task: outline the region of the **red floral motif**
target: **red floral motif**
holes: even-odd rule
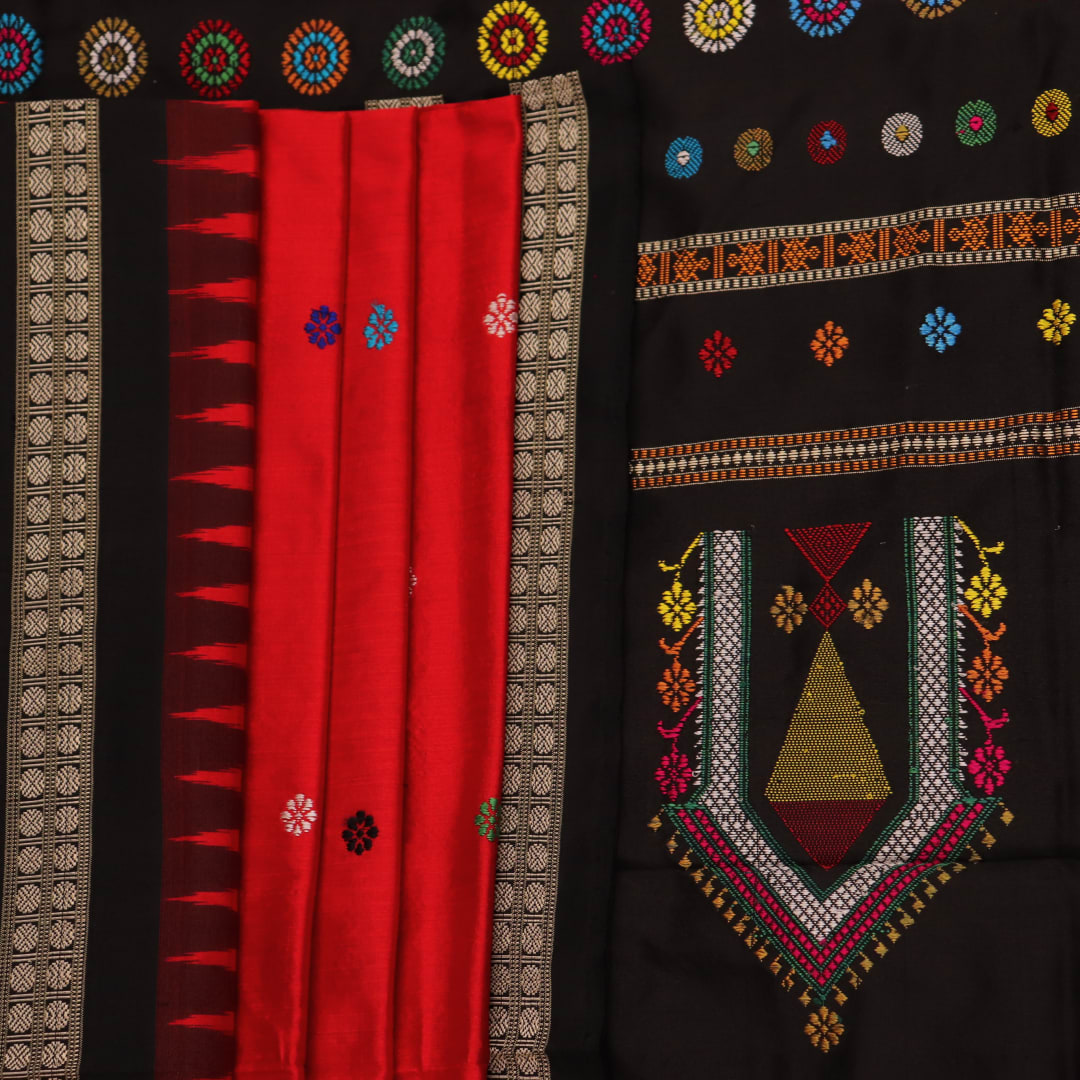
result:
[[[671,752],[663,757],[659,766],[655,773],[655,778],[659,784],[662,792],[669,801],[674,801],[685,793],[693,776],[693,771],[689,764],[688,756],[673,748]]]
[[[1004,781],[1004,777],[1012,769],[1012,763],[1005,755],[1004,749],[988,739],[984,745],[977,748],[968,764],[968,770],[972,775],[975,786],[987,795],[991,795]]]
[[[720,378],[726,370],[730,370],[738,352],[732,341],[728,336],[717,330],[710,337],[706,338],[699,352],[699,356],[706,370],[712,373],[715,377]]]

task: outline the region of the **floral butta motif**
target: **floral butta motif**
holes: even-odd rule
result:
[[[946,883],[977,861],[997,842],[990,830],[1013,819],[998,795],[1013,765],[997,734],[1010,718],[996,699],[1008,689],[1008,672],[999,647],[1007,627],[998,619],[1009,594],[1000,567],[1004,543],[985,544],[959,517],[907,518],[902,527],[907,613],[894,610],[875,581],[857,572],[860,546],[871,522],[791,528],[785,534],[824,583],[808,604],[805,579],[770,592],[769,622],[787,634],[812,625],[820,640],[764,794],[773,815],[752,798],[748,750],[754,717],[749,675],[752,621],[751,534],[740,531],[700,532],[675,563],[658,562],[664,582],[655,611],[667,632],[660,640],[657,732],[663,742],[654,776],[664,804],[648,825],[755,957],[806,1010],[803,1028],[810,1048],[829,1054],[845,1036],[844,1004]],[[864,647],[861,629],[836,630],[845,611],[862,630],[905,616],[908,625],[909,749],[902,768],[882,763],[872,731],[880,722],[860,702],[874,699],[872,687],[855,688],[832,634],[842,636],[841,648]],[[793,857],[782,830],[790,832],[810,860]],[[895,810],[889,818],[878,814],[893,794]],[[833,585],[842,580],[849,594],[845,603]]]

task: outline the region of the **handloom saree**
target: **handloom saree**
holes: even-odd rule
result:
[[[286,0],[101,8],[79,0],[0,10],[0,316],[10,335],[0,448],[0,519],[10,522],[7,716],[0,927],[0,1080],[523,1080],[654,1080],[715,1074],[740,1080],[1019,1080],[1078,1076],[1076,709],[1072,702],[1080,396],[1073,356],[1080,343],[1079,7],[1071,0],[375,0],[301,10]]]

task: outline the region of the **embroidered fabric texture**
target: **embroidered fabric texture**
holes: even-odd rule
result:
[[[1040,199],[1024,198],[930,208],[859,219],[736,230],[639,243],[637,300],[687,294],[797,284],[881,274],[925,266],[958,266],[1021,261],[1047,261],[1080,256],[1080,193],[1067,193]]]
[[[0,927],[0,1014],[5,1017],[0,1074],[46,1080],[74,1080],[79,1074],[90,879],[101,380],[101,238],[98,102],[70,100],[16,104],[18,260],[17,305],[15,492],[3,915]]]
[[[549,1077],[550,1067],[545,1052],[551,1019],[551,967],[566,741],[569,563],[573,517],[575,409],[583,264],[587,210],[588,120],[579,78],[575,73],[526,81],[513,89],[522,99],[525,128],[512,537],[506,736],[496,883],[490,1008],[491,1078]]]

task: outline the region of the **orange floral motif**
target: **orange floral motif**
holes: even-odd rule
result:
[[[639,286],[647,286],[651,284],[655,278],[657,273],[656,261],[656,254],[640,254],[638,262],[637,282]]]
[[[960,243],[961,250],[966,249],[976,251],[986,247],[990,234],[990,229],[987,223],[989,219],[988,216],[972,216],[961,219],[961,225],[950,230],[948,235],[950,240]]]
[[[853,590],[852,596],[847,605],[855,621],[864,628],[871,629],[882,621],[884,613],[888,610],[889,604],[882,594],[882,590],[868,579],[864,579],[861,585],[856,585]]]
[[[830,320],[825,322],[824,326],[817,329],[810,343],[810,347],[815,359],[829,366],[844,355],[849,344],[849,340],[842,327]]]
[[[783,249],[784,271],[796,271],[810,269],[810,262],[817,259],[821,252],[820,246],[810,245],[805,237],[782,241]]]
[[[808,606],[804,601],[803,594],[789,585],[784,585],[774,599],[769,611],[778,628],[789,634],[802,623],[804,617],[808,610]]]
[[[673,280],[678,281],[698,280],[698,271],[708,269],[711,263],[708,257],[698,257],[696,248],[675,253],[673,269]]]
[[[971,669],[966,673],[968,679],[972,684],[976,694],[989,703],[1003,688],[1003,682],[1009,678],[1009,672],[1000,656],[993,653],[987,646],[974,660]]]
[[[827,1052],[833,1047],[837,1045],[845,1029],[837,1013],[823,1005],[815,1011],[811,1012],[807,1023],[804,1028],[804,1032],[808,1035],[812,1044],[823,1052]]]
[[[739,275],[751,275],[764,273],[764,244],[760,242],[737,243],[738,251],[729,255],[727,262],[729,267],[738,270]]]
[[[894,227],[891,243],[891,247],[895,257],[900,258],[908,258],[918,253],[920,247],[930,241],[930,233],[925,229],[913,224],[907,224],[899,227]]]
[[[877,258],[878,246],[877,229],[850,233],[850,241],[837,244],[837,250],[839,254],[849,256],[851,264],[860,264],[872,261]]]
[[[657,685],[657,689],[663,701],[673,712],[677,712],[687,705],[696,692],[697,687],[688,670],[681,663],[676,658],[666,670]]]

